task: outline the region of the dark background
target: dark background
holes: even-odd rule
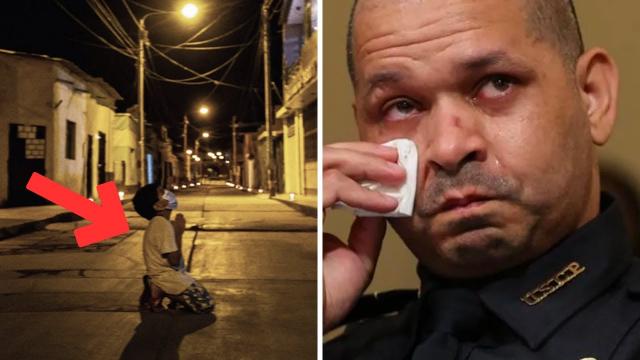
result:
[[[208,77],[240,87],[218,86],[214,84],[188,85],[157,80],[148,71],[145,84],[145,99],[146,121],[155,124],[167,124],[170,136],[175,140],[177,151],[181,149],[182,118],[185,113],[195,127],[214,132],[212,139],[202,144],[205,148],[230,147],[230,126],[232,115],[237,115],[239,123],[254,124],[242,130],[255,130],[264,122],[264,97],[260,21],[262,1],[256,0],[193,1],[199,8],[198,16],[187,21],[179,13],[148,16],[146,22],[150,43],[171,58],[201,74],[217,67],[222,67]],[[0,13],[0,48],[63,58],[73,62],[90,75],[103,78],[125,99],[118,102],[118,113],[137,103],[137,83],[136,60],[121,54],[110,48],[81,25],[78,21],[119,49],[125,47],[102,21],[90,5],[105,4],[137,47],[138,35],[137,26],[126,8],[125,3],[138,19],[155,9],[170,11],[180,9],[184,1],[161,0],[22,0],[3,2],[3,9]],[[272,80],[281,88],[281,35],[278,28],[280,0],[275,0],[271,12],[271,39]],[[167,78],[180,80],[195,76],[174,65],[152,49],[147,54],[147,68]],[[207,30],[191,41],[202,41],[218,37],[216,41],[193,45],[199,47],[223,47],[215,49],[183,50],[171,47],[186,41],[206,26]],[[196,112],[200,104],[207,104],[212,111],[204,117]],[[196,129],[190,129],[190,144],[197,134]],[[274,92],[273,99],[276,105],[279,101],[279,95]],[[128,47],[133,54],[137,54],[137,49]],[[235,61],[229,60],[241,50]],[[73,19],[64,9],[78,19]]]

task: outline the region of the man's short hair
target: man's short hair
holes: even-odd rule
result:
[[[157,190],[159,186],[158,184],[149,184],[139,189],[134,196],[132,202],[133,202],[134,208],[139,215],[148,220],[151,220],[157,213],[153,206],[159,199]]]
[[[521,0],[527,15],[529,33],[537,40],[545,41],[551,44],[562,56],[568,69],[574,70],[578,59],[584,51],[584,45],[579,23],[574,6],[573,0]],[[354,21],[357,4],[367,0],[354,0],[349,21],[347,39],[347,60],[349,73],[353,83],[355,83],[355,66],[353,42]]]

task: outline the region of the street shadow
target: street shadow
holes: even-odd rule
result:
[[[180,360],[179,352],[180,344],[185,336],[212,325],[216,320],[215,314],[193,314],[180,312],[176,313],[164,312],[160,313],[144,312],[140,312],[141,323],[136,327],[134,334],[124,349],[119,360],[138,360],[143,359],[166,360]]]

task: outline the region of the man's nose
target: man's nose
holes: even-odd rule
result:
[[[449,174],[455,174],[467,163],[475,161],[485,161],[487,156],[487,143],[482,133],[479,131],[478,126],[471,118],[467,117],[463,118],[461,114],[447,113],[442,113],[432,120],[428,137],[429,141],[426,153],[426,158],[430,167],[437,171],[442,171]]]

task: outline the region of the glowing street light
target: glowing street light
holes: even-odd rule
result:
[[[194,152],[190,149],[187,149],[186,152],[188,155],[192,155],[193,153]]]
[[[205,132],[202,133],[202,137],[204,138],[208,138],[210,137],[210,133],[205,131]]]
[[[145,135],[145,88],[145,52],[149,44],[148,32],[145,23],[146,19],[151,16],[167,14],[172,12],[160,11],[154,11],[146,14],[139,19],[135,19],[138,26],[138,37],[137,58],[137,79],[138,85],[137,98],[138,102],[139,142],[140,159],[139,164],[140,184],[145,186],[146,180],[145,147],[146,142]],[[181,13],[184,17],[191,19],[197,15],[199,9],[194,4],[188,3],[182,8]]]
[[[201,115],[207,115],[209,112],[210,111],[208,107],[203,105],[198,109],[200,110],[198,110]]]
[[[222,152],[219,151],[217,152],[216,153],[217,156],[222,156]]]
[[[195,17],[197,15],[198,11],[198,10],[197,6],[191,3],[187,3],[182,9],[181,12],[183,16],[190,19]]]
[[[215,157],[214,153],[210,152],[207,154],[207,155],[212,158],[216,158]]]

